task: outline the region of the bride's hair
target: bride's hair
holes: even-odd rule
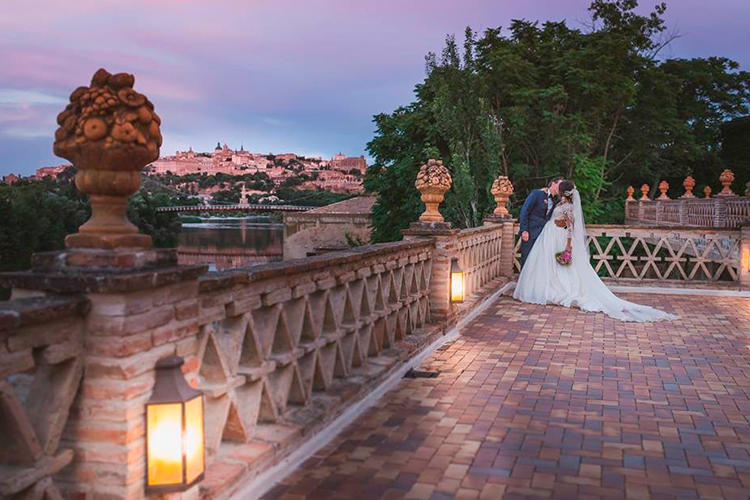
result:
[[[560,196],[568,200],[568,201],[572,201],[573,191],[576,187],[572,181],[564,180],[558,185],[558,189]]]

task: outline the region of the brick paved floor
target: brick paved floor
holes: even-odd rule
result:
[[[405,379],[331,443],[265,496],[264,500],[489,499],[553,498],[566,499],[613,498],[654,499],[711,498],[750,499],[750,343],[750,299],[715,297],[628,295],[628,299],[657,306],[683,316],[675,323],[637,324],[615,322],[602,316],[551,306],[529,306],[504,297],[470,325],[454,343],[439,350],[423,365],[442,371],[437,379]]]

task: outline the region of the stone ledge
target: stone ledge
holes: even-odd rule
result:
[[[19,299],[4,302],[0,302],[0,331],[47,323],[60,319],[76,315],[83,316],[90,310],[90,302],[85,296],[74,296],[62,297],[48,296]]]
[[[159,267],[131,270],[109,269],[105,271],[99,270],[94,271],[82,269],[69,268],[63,271],[48,272],[34,271],[11,272],[0,274],[0,286],[7,288],[30,290],[38,290],[54,293],[117,293],[130,292],[159,287],[197,278],[206,273],[208,266],[202,265],[182,266]]]
[[[321,270],[361,261],[368,258],[431,247],[433,243],[428,239],[406,241],[369,245],[341,251],[332,252],[317,256],[266,264],[249,268],[243,268],[217,273],[211,273],[200,279],[200,292],[202,293],[263,280]]]

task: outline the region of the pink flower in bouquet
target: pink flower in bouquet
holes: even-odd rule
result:
[[[556,254],[556,259],[559,264],[565,266],[569,266],[572,262],[572,253],[567,251],[563,251]]]

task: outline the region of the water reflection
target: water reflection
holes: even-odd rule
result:
[[[283,225],[256,219],[212,219],[206,222],[183,224],[178,245],[179,264],[209,264],[209,270],[221,270],[283,260]]]

